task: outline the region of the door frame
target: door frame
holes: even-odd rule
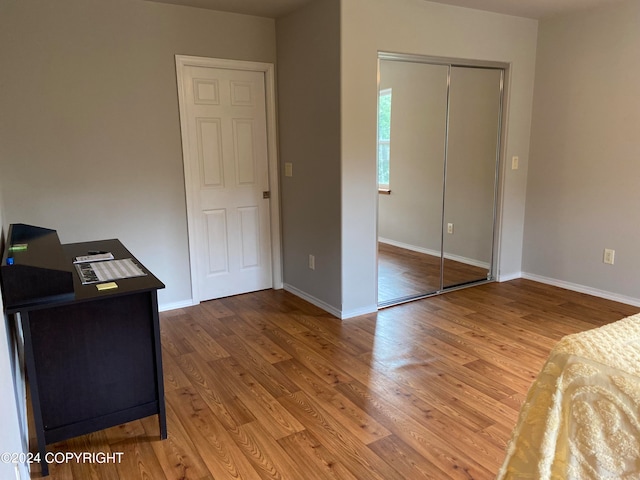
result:
[[[191,160],[188,147],[188,130],[186,106],[186,92],[184,82],[184,72],[187,67],[199,67],[260,72],[264,74],[266,113],[268,170],[270,195],[270,221],[272,276],[272,289],[283,289],[283,277],[280,214],[279,180],[276,121],[276,98],[274,64],[266,63],[213,58],[182,55],[175,55],[178,94],[186,202],[192,300],[193,304],[199,304],[201,300],[197,276],[196,255],[196,218],[197,212],[195,208],[197,192],[193,184],[194,174],[191,169]]]

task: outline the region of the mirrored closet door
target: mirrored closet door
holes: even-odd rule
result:
[[[378,153],[379,200],[378,205],[378,301],[380,306],[386,306],[493,279],[495,227],[504,73],[504,67],[454,64],[421,57],[380,54],[379,66]]]

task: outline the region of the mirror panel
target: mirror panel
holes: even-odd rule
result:
[[[444,203],[443,242],[444,265],[443,270],[443,289],[489,278],[492,274],[491,268],[494,237],[494,210],[497,180],[496,169],[499,147],[502,83],[502,70],[453,66],[451,70],[450,87],[448,141]]]
[[[379,114],[379,164],[388,153],[389,162],[388,179],[389,194],[380,194],[378,205],[378,304],[435,292],[441,289],[441,263],[444,166],[446,135],[448,66],[406,61],[380,60],[380,74],[379,91],[381,95]],[[384,107],[389,100],[391,105],[389,128],[384,127],[387,121]]]

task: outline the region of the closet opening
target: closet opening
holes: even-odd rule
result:
[[[500,175],[503,139],[502,127],[505,107],[505,89],[508,65],[503,63],[467,61],[381,52],[378,58],[378,133],[377,137],[378,191],[378,307],[382,308],[495,280],[497,270],[498,214]]]

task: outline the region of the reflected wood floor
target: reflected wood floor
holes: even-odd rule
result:
[[[88,464],[73,462],[51,465],[51,479],[293,479],[379,479],[494,479],[524,396],[551,349],[562,336],[615,321],[637,312],[637,308],[525,280],[483,285],[395,307],[341,322],[285,291],[267,291],[227,298],[161,314],[161,322],[169,438],[161,442],[155,416],[49,446],[49,452],[122,452],[122,463]],[[40,476],[35,465],[33,479]]]
[[[440,279],[441,261],[440,257],[426,254],[379,242],[378,247],[378,302],[380,303],[406,297],[431,293],[440,290]],[[489,270],[449,259],[444,259],[444,286],[457,285],[473,281],[486,279]]]

